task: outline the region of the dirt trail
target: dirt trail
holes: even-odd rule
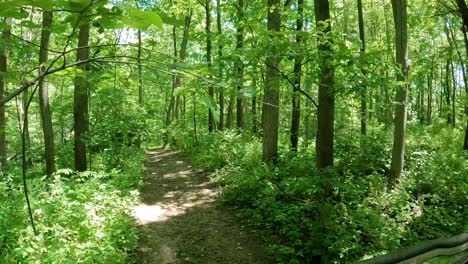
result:
[[[210,182],[206,173],[194,170],[186,161],[182,155],[162,149],[147,150],[148,159],[145,165],[145,169],[141,191],[141,204],[135,208],[135,214],[140,225],[140,241],[137,253],[138,263],[158,264],[181,263],[219,264],[228,263],[239,264],[262,263],[274,263],[266,254],[254,232],[243,224],[230,210],[215,201],[218,194],[218,187]]]

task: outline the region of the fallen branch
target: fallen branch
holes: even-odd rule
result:
[[[430,258],[442,255],[453,255],[464,251],[468,249],[468,233],[463,233],[456,236],[448,238],[443,238],[427,241],[408,247],[399,249],[389,254],[358,262],[357,264],[382,264],[405,263],[419,263]],[[418,259],[419,256],[425,256],[427,257],[423,259]]]

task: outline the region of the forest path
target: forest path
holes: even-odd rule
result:
[[[142,186],[140,192],[141,203],[134,210],[140,229],[140,239],[137,252],[137,263],[158,264],[181,263],[219,264],[228,263],[238,264],[255,263],[273,263],[271,258],[267,256],[259,240],[251,229],[242,224],[229,208],[224,207],[219,203],[215,201],[220,188],[208,180],[207,173],[193,169],[181,154],[162,149],[152,149],[147,151],[148,158],[145,164]]]

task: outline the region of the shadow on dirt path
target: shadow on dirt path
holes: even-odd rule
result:
[[[181,154],[162,149],[147,150],[148,159],[145,165],[145,169],[141,191],[141,203],[133,210],[140,226],[140,240],[137,255],[137,263],[158,264],[181,263],[219,264],[228,263],[238,264],[263,263],[273,263],[272,259],[266,254],[254,232],[242,223],[229,208],[224,207],[215,201],[218,194],[218,187],[209,181],[207,174],[202,171],[196,171],[189,165]]]

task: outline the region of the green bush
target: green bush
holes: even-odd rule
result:
[[[409,127],[413,136],[409,136],[405,174],[396,189],[389,191],[386,182],[390,163],[391,133],[371,130],[364,142],[354,141],[349,137],[338,138],[335,150],[336,165],[331,178],[322,180],[315,168],[315,155],[313,149],[303,148],[296,154],[290,153],[286,144],[281,144],[280,161],[274,166],[261,164],[261,141],[255,137],[227,131],[219,132],[200,137],[198,144],[189,144],[184,148],[196,165],[212,170],[213,179],[221,183],[223,187],[222,200],[228,204],[238,207],[251,224],[262,230],[271,251],[279,263],[314,263],[319,255],[325,263],[352,263],[360,259],[386,253],[394,249],[423,240],[457,234],[467,229],[462,217],[468,214],[465,204],[468,196],[468,166],[463,151],[454,151],[459,143],[446,131],[438,134],[437,138],[430,140],[431,132],[417,127]],[[332,190],[325,191],[328,184]]]
[[[52,178],[40,177],[29,174],[32,178],[28,181],[31,205],[38,235],[34,235],[29,220],[21,186],[21,181],[18,177],[12,176],[10,181],[0,181],[0,256],[0,263],[131,263],[134,259],[134,253],[138,237],[136,223],[130,213],[131,208],[136,204],[138,197],[137,189],[139,185],[141,165],[144,154],[139,149],[123,146],[119,148],[114,148],[114,152],[107,151],[94,155],[94,167],[101,170],[76,173],[68,169],[59,170]],[[104,163],[111,158],[124,160],[116,169],[109,163]],[[20,176],[20,171],[13,169],[10,173],[17,172]]]

